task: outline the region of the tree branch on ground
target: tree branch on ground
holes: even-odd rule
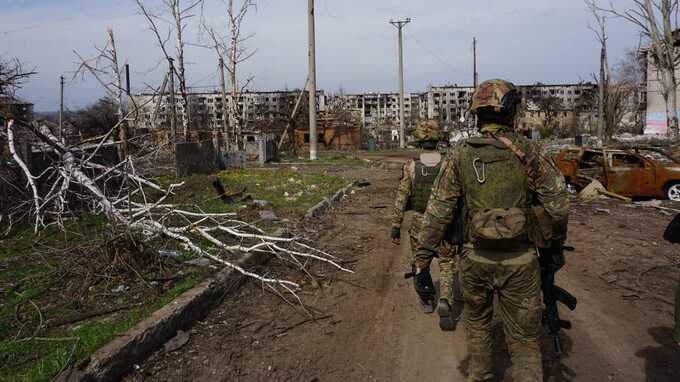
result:
[[[242,267],[235,261],[238,255],[257,254],[274,257],[294,267],[310,278],[312,273],[307,269],[313,264],[320,264],[345,272],[352,272],[336,257],[315,247],[302,237],[273,237],[251,224],[234,219],[234,213],[206,213],[197,206],[189,207],[168,203],[168,198],[183,187],[183,183],[174,183],[164,187],[144,177],[138,170],[137,163],[145,153],[138,153],[139,157],[130,155],[117,164],[107,165],[95,162],[96,154],[108,140],[109,133],[96,145],[65,146],[46,126],[24,125],[34,133],[52,160],[52,165],[44,174],[34,175],[27,166],[21,166],[26,178],[32,182],[36,179],[50,179],[52,186],[43,188],[34,187],[32,214],[36,217],[35,228],[37,233],[55,221],[70,213],[68,201],[76,199],[86,206],[89,214],[106,216],[112,226],[124,228],[129,235],[142,242],[157,240],[168,240],[189,253],[206,258],[260,282],[266,287],[279,294],[286,292],[301,302],[297,293],[301,286],[297,282],[281,279],[268,272],[259,273]],[[7,134],[12,137],[15,121],[10,121],[7,128]],[[10,139],[10,147],[15,150],[14,141]]]

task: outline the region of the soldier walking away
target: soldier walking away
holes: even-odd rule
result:
[[[680,280],[676,290],[675,314],[675,327],[673,339],[680,347]]]
[[[663,235],[664,239],[673,244],[680,244],[680,214],[677,214],[667,226]],[[673,341],[680,346],[680,279],[676,290],[675,313],[675,326],[673,334]]]
[[[424,151],[418,160],[409,160],[403,167],[402,176],[396,196],[391,234],[392,242],[400,245],[400,234],[405,212],[413,211],[409,235],[412,256],[415,256],[418,245],[417,240],[422,222],[422,215],[426,208],[433,182],[439,174],[443,156],[437,151],[438,144],[442,139],[441,126],[437,120],[418,121],[415,136],[420,146]],[[453,316],[451,307],[454,295],[453,288],[457,265],[455,261],[456,249],[444,241],[437,245],[436,254],[439,258],[440,274],[440,296],[437,307],[440,318],[440,326],[442,330],[454,330],[457,318]],[[433,313],[435,306],[435,291],[431,281],[423,286],[415,283],[416,290],[425,313]]]
[[[481,137],[468,139],[451,151],[442,165],[441,173],[434,184],[418,240],[419,245],[416,256],[416,278],[427,280],[430,265],[447,226],[460,207],[458,203],[462,198],[464,236],[465,242],[461,255],[460,266],[464,303],[464,318],[469,356],[468,382],[494,380],[491,328],[494,314],[494,295],[498,297],[497,312],[501,319],[512,362],[513,381],[543,382],[539,337],[543,306],[541,296],[541,270],[534,246],[536,231],[541,233],[541,245],[560,253],[566,237],[569,204],[564,179],[548,155],[542,153],[539,146],[514,133],[514,120],[520,97],[513,84],[502,80],[491,80],[481,84],[473,97],[471,112],[476,114]]]

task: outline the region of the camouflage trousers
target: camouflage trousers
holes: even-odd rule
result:
[[[492,321],[494,314],[494,293],[498,297],[497,310],[502,321],[505,336],[512,362],[512,375],[514,381],[529,382],[543,382],[539,336],[543,308],[540,283],[540,267],[534,249],[512,253],[466,248],[462,251],[461,266],[464,302],[464,321],[466,328],[468,350],[470,358],[468,382],[493,381],[493,356]]]
[[[675,327],[673,340],[679,343],[680,343],[680,281],[679,283],[676,291],[675,314]]]
[[[457,252],[456,248],[444,241],[438,247],[438,260],[440,272],[440,280],[439,278],[440,290],[439,297],[446,299],[452,304],[454,297],[454,281],[457,275],[457,260],[456,256]],[[410,261],[414,261],[418,245],[417,238],[423,223],[423,218],[421,214],[414,213],[411,225],[409,229],[409,237],[411,249],[411,256]]]

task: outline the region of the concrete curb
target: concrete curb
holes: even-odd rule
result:
[[[355,186],[357,182],[353,182],[339,190],[332,196],[330,198],[326,198],[308,210],[304,217],[305,220],[319,217],[325,214],[336,204],[343,199],[346,195],[350,194],[352,190]]]
[[[134,364],[140,363],[169,340],[175,336],[178,330],[188,329],[193,323],[205,317],[211,309],[221,302],[225,296],[237,290],[247,278],[233,269],[226,269],[217,274],[214,278],[205,281],[184,293],[162,308],[154,312],[152,316],[142,321],[94,353],[87,364],[81,369],[73,368],[64,372],[55,379],[59,381],[78,382],[91,381],[113,381],[118,380],[131,371]],[[237,264],[246,269],[263,264],[270,258],[266,255],[252,253],[243,257]]]
[[[154,312],[152,316],[140,322],[94,353],[85,365],[73,367],[62,372],[54,381],[61,382],[117,381],[132,371],[134,365],[142,362],[176,335],[178,330],[186,330],[197,321],[202,319],[228,295],[236,291],[248,279],[235,270],[225,269],[212,278],[205,281],[179,296],[162,308]],[[345,196],[350,193],[356,182],[352,182],[307,211],[304,219],[322,216],[326,213]],[[271,256],[253,253],[243,257],[237,264],[246,269],[266,263]]]

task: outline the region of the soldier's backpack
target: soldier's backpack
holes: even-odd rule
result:
[[[466,213],[465,226],[467,240],[479,248],[498,249],[511,249],[526,246],[528,242],[528,177],[525,167],[514,151],[502,142],[493,138],[473,138],[466,140],[460,151],[459,170],[463,187],[464,201]]]
[[[434,182],[440,171],[442,160],[434,166],[428,166],[420,161],[415,161],[414,168],[413,188],[409,200],[408,207],[407,209],[415,211],[419,213],[424,213],[427,207],[432,187]]]

